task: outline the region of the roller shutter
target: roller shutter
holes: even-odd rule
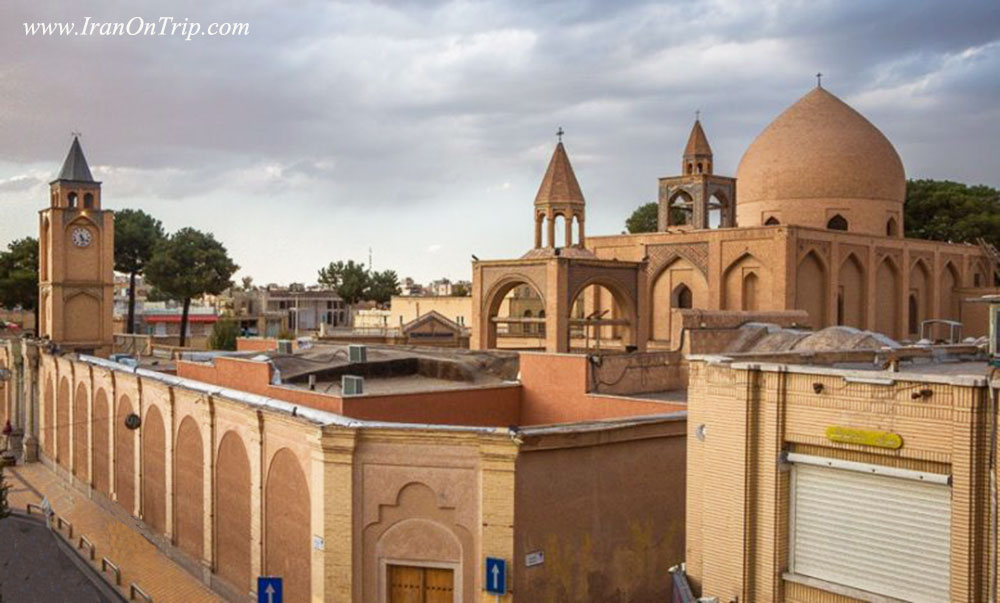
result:
[[[797,463],[793,466],[791,500],[791,569],[793,573],[908,601],[940,603],[949,599],[950,550],[950,489],[949,485],[855,471]]]

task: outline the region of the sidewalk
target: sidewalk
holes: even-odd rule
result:
[[[61,479],[50,469],[41,463],[33,463],[4,469],[10,486],[9,501],[13,508],[24,511],[28,503],[39,504],[43,496],[47,497],[54,512],[73,524],[73,548],[80,535],[84,536],[93,543],[96,549],[96,561],[92,563],[99,573],[101,557],[108,557],[120,566],[123,586],[119,589],[128,600],[130,584],[134,582],[146,592],[158,603],[175,601],[181,603],[217,602],[223,600],[190,574],[172,561],[143,536]],[[109,572],[105,577],[114,580]]]

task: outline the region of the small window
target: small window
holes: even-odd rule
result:
[[[94,197],[92,193],[86,193],[84,196],[84,208],[89,209],[93,209],[94,205]]]
[[[780,225],[780,222],[776,217],[772,216],[766,220],[764,224],[769,226]]]
[[[703,167],[702,163],[699,162],[697,165],[697,170],[698,174],[702,174],[703,172]]]
[[[846,219],[838,213],[827,222],[827,228],[831,230],[848,231],[848,223]]]
[[[894,217],[887,220],[886,231],[886,235],[892,237],[898,236],[898,223]]]
[[[689,163],[687,167],[687,174],[689,174],[689,175],[693,173],[693,164],[691,164]]]
[[[916,295],[910,294],[908,302],[908,325],[910,334],[919,334],[919,325],[920,321],[919,316],[919,304]]]
[[[77,201],[78,197],[76,192],[70,192],[67,197],[67,204],[68,208],[77,208]]]
[[[673,294],[672,305],[674,308],[683,309],[689,309],[693,307],[693,296],[690,288],[684,284],[680,284],[675,289]]]

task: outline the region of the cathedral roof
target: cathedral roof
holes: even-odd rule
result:
[[[59,174],[55,180],[65,180],[83,182],[94,182],[93,178],[79,142],[78,137],[74,136],[73,142]]]
[[[712,155],[712,150],[699,120],[696,119],[690,134],[684,153],[685,156],[704,155]]]
[[[738,204],[766,201],[823,199],[832,200],[882,200],[903,203],[905,196],[905,172],[899,156],[890,141],[862,115],[824,88],[816,87],[783,112],[756,138],[742,157],[737,172]]]
[[[535,200],[535,205],[560,204],[585,204],[584,198],[565,149],[563,143],[559,142],[556,147],[551,159]]]

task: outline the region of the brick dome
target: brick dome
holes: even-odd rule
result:
[[[818,86],[783,112],[756,138],[742,157],[737,172],[737,219],[740,226],[760,225],[773,218],[770,223],[793,224],[826,228],[831,218],[839,214],[851,225],[847,230],[886,235],[886,220],[893,218],[901,224],[902,205],[905,197],[905,175],[902,163],[890,141],[862,115],[825,89]]]

